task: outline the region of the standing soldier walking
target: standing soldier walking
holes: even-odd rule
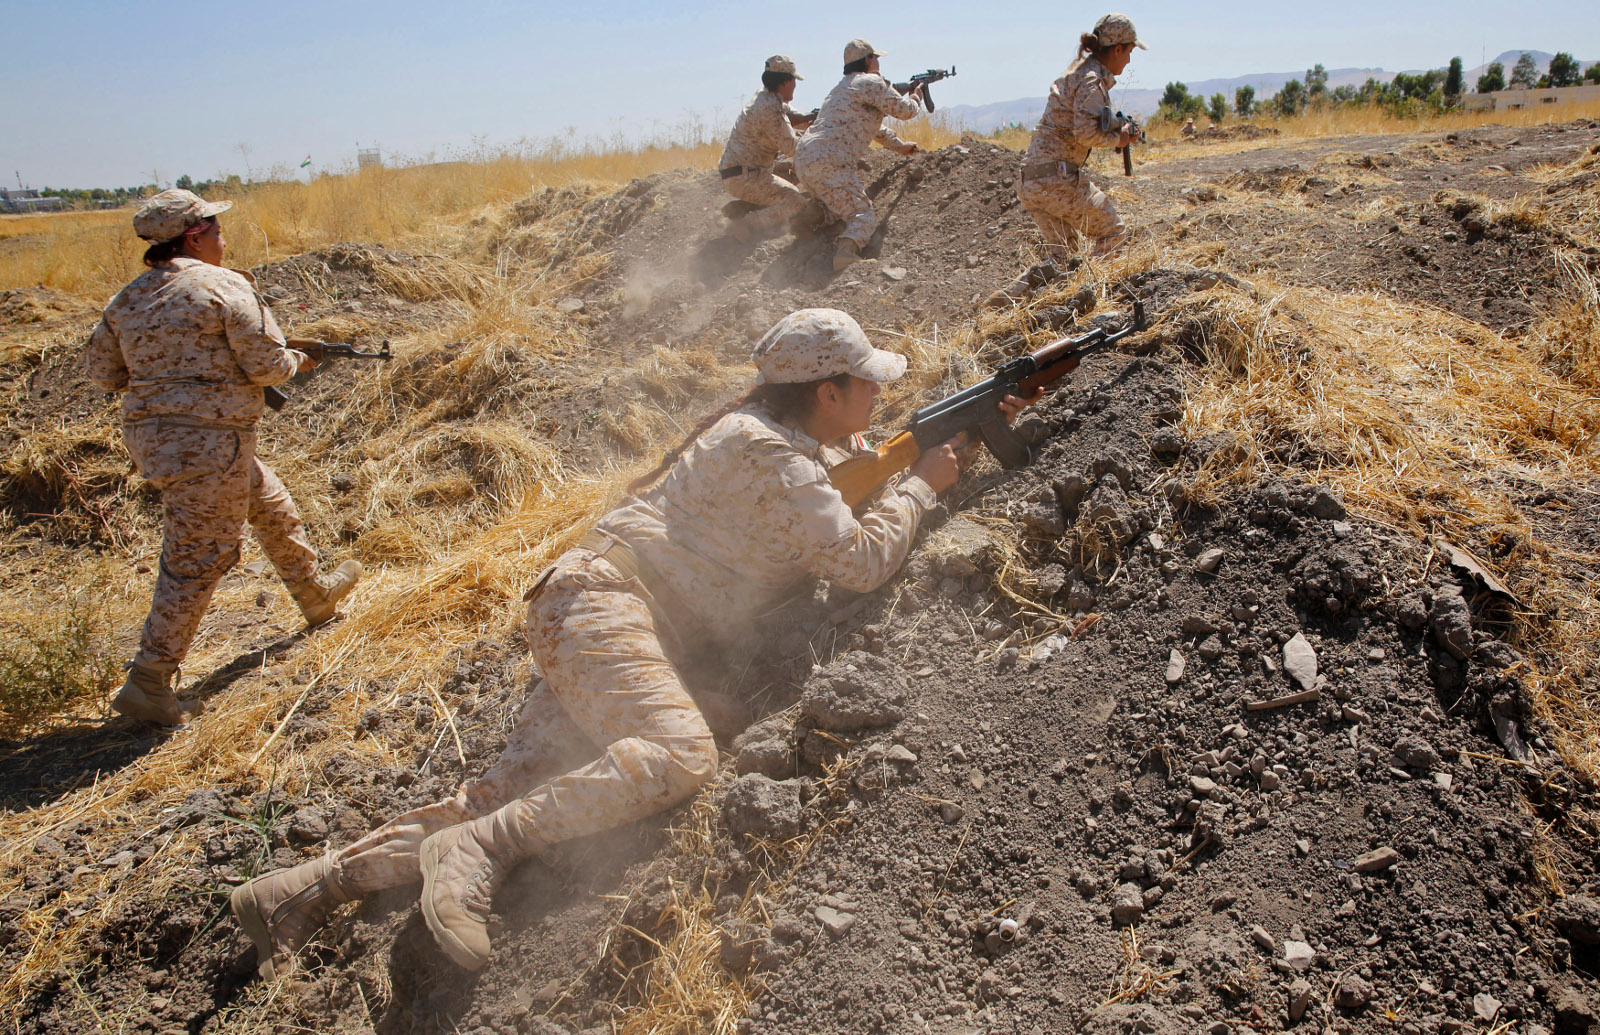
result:
[[[1093,183],[1083,167],[1093,147],[1128,147],[1132,130],[1125,124],[1107,128],[1101,115],[1109,111],[1109,91],[1130,61],[1133,48],[1146,49],[1128,16],[1115,13],[1102,16],[1092,32],[1081,35],[1079,54],[1063,76],[1052,85],[1045,110],[1022,162],[1018,196],[1025,209],[1034,217],[1051,258],[1064,258],[1076,252],[1075,233],[1081,233],[1091,241],[1092,256],[1104,256],[1116,250],[1125,240],[1126,228],[1110,199]]]
[[[733,221],[731,233],[740,239],[751,240],[769,236],[784,227],[805,208],[806,198],[797,187],[773,173],[773,163],[779,155],[793,156],[796,144],[795,125],[809,123],[789,109],[799,76],[792,58],[777,54],[766,61],[762,77],[762,89],[746,105],[735,124],[718,165],[724,190],[737,199],[758,206],[758,210]]]
[[[917,144],[902,141],[882,123],[886,116],[908,121],[919,114],[922,91],[920,84],[903,97],[879,72],[879,57],[884,56],[863,39],[852,39],[844,49],[844,78],[829,92],[816,121],[796,145],[795,162],[803,190],[822,202],[834,216],[847,222],[845,230],[837,239],[833,263],[836,272],[858,260],[877,229],[877,218],[855,166],[873,141],[906,156],[917,152]]]
[[[150,199],[133,217],[135,233],[151,244],[143,258],[149,269],[112,298],[88,343],[84,370],[93,384],[121,394],[122,435],[138,472],[162,493],[164,535],[157,583],[139,649],[111,706],[123,715],[170,726],[189,721],[203,709],[200,700],[178,701],[171,685],[220,579],[239,559],[246,522],[312,627],[328,620],[362,574],[360,563],[350,560],[322,577],[293,500],[276,474],[256,457],[256,424],[264,409],[263,390],[317,364],[304,353],[288,348],[275,320],[246,275],[221,267],[226,244],[216,218],[232,201],[208,202],[186,190],[167,190]]]

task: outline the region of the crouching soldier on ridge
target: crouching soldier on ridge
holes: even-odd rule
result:
[[[216,217],[233,202],[207,202],[187,190],[168,190],[147,201],[132,218],[137,235],[151,244],[142,260],[150,268],[113,297],[87,344],[85,374],[95,385],[121,394],[122,436],[138,472],[161,492],[164,532],[157,584],[139,648],[111,706],[122,715],[167,726],[187,722],[203,710],[200,700],[178,701],[171,685],[221,577],[238,562],[247,523],[312,627],[327,621],[361,575],[361,565],[351,559],[323,576],[288,489],[256,455],[256,425],[264,409],[263,387],[281,383],[316,364],[307,354],[289,348],[270,311],[246,275],[221,266],[226,244]]]
[[[917,152],[917,144],[904,142],[882,124],[886,115],[906,121],[919,115],[923,87],[919,84],[903,96],[879,72],[879,57],[884,56],[863,39],[853,39],[844,48],[844,77],[829,93],[815,122],[796,145],[795,164],[804,191],[821,201],[836,218],[846,221],[846,228],[837,239],[833,263],[836,272],[861,259],[861,252],[877,230],[877,217],[855,166],[873,141],[908,157]]]
[[[1132,21],[1122,14],[1107,14],[1098,21],[1093,32],[1081,35],[1079,54],[1062,77],[1052,84],[1046,108],[1022,161],[1018,198],[1037,223],[1050,256],[1063,259],[1076,251],[1075,236],[1079,232],[1089,239],[1094,257],[1114,252],[1124,241],[1127,229],[1111,201],[1091,180],[1084,166],[1093,147],[1127,147],[1132,139],[1131,125],[1103,127],[1102,112],[1109,108],[1109,91],[1130,61],[1133,48],[1148,49],[1138,39]]]
[[[774,161],[781,155],[793,156],[796,143],[795,125],[810,125],[807,117],[795,114],[790,108],[799,79],[793,59],[779,54],[767,59],[762,76],[763,88],[745,106],[731,132],[718,167],[724,189],[737,200],[757,206],[756,210],[732,220],[730,235],[748,241],[770,236],[783,229],[804,210],[808,201],[797,187],[773,173]]]

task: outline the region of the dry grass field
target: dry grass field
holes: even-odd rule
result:
[[[157,501],[126,468],[110,404],[76,377],[74,353],[104,299],[137,272],[140,250],[121,211],[0,218],[0,539],[0,630],[0,924],[0,1013],[14,1030],[398,1030],[424,1025],[422,1007],[391,986],[406,966],[366,962],[303,981],[248,985],[219,898],[227,884],[292,849],[273,837],[291,805],[337,808],[354,772],[420,771],[436,788],[482,768],[514,710],[488,719],[489,681],[459,675],[486,643],[514,643],[522,591],[702,412],[747,383],[748,302],[716,298],[716,314],[676,341],[651,328],[699,314],[639,295],[632,260],[661,241],[627,236],[665,210],[664,192],[629,198],[629,182],[713,166],[718,146],[541,159],[512,158],[389,169],[249,189],[223,219],[232,265],[267,268],[264,282],[296,285],[279,314],[289,333],[394,345],[398,360],[377,370],[339,370],[300,386],[294,407],[265,426],[263,450],[291,488],[325,556],[358,555],[370,570],[338,623],[306,636],[253,544],[220,590],[185,671],[209,698],[203,720],[165,736],[107,720],[103,701],[137,635],[160,543]],[[1444,568],[1437,538],[1473,549],[1516,598],[1501,632],[1516,649],[1544,755],[1578,787],[1559,805],[1533,791],[1519,810],[1538,827],[1539,894],[1573,894],[1592,880],[1600,758],[1600,538],[1591,531],[1600,506],[1600,295],[1596,272],[1600,155],[1596,139],[1517,169],[1517,188],[1470,190],[1444,134],[1596,118],[1594,110],[1512,113],[1510,123],[1452,114],[1419,126],[1351,111],[1273,123],[1277,137],[1178,143],[1159,127],[1132,181],[1106,180],[1132,226],[1148,228],[1115,260],[1089,264],[1025,304],[999,315],[944,298],[942,319],[896,306],[881,278],[820,289],[776,287],[758,303],[880,306],[880,343],[910,356],[911,375],[884,399],[895,415],[996,362],[994,342],[1050,337],[1039,317],[1086,291],[1109,308],[1119,286],[1181,268],[1227,276],[1169,303],[1155,335],[1183,390],[1178,429],[1186,442],[1225,439],[1188,481],[1193,505],[1229,507],[1241,491],[1286,477],[1329,487],[1366,529],[1424,555],[1419,580]],[[585,1031],[734,1032],[774,984],[723,967],[718,899],[709,879],[673,887],[660,917],[671,938],[633,929],[637,888],[619,884],[598,944],[545,951],[595,957],[608,976],[645,940],[655,947],[621,979],[594,980],[616,1000],[586,1007]],[[1337,228],[1330,253],[1396,228],[1420,241],[1462,197],[1491,233],[1538,241],[1541,282],[1514,323],[1476,317],[1424,285],[1357,285],[1298,268],[1291,253]],[[850,822],[854,760],[818,772],[814,791],[827,820],[793,843],[761,846],[739,916],[760,923]],[[654,848],[715,867],[719,781],[674,820]],[[1454,196],[1354,159],[1373,153],[1352,138],[1389,137],[1409,171],[1455,169]],[[193,824],[195,794],[221,789],[252,811]],[[1275,180],[1215,172],[1268,150],[1290,152]],[[1161,983],[1130,949],[1122,994],[1149,999]],[[1033,255],[1027,243],[978,271],[998,285]],[[933,151],[961,137],[922,121],[910,137]],[[137,989],[114,978],[111,960],[144,959]],[[512,997],[503,973],[483,983],[482,1000]],[[950,249],[949,270],[974,267],[966,244]],[[1336,1030],[1385,1030],[1371,1014]],[[177,935],[140,926],[153,910]],[[1197,184],[1217,195],[1209,210],[1193,202]],[[1502,757],[1490,763],[1520,773],[1532,766]]]

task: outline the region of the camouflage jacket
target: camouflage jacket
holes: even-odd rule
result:
[[[793,155],[796,136],[788,117],[791,108],[774,93],[764,89],[757,93],[742,111],[731,132],[724,152],[718,164],[720,169],[735,166],[762,168],[770,167],[778,155]]]
[[[915,118],[921,110],[918,104],[905,98],[882,76],[870,73],[853,73],[844,77],[830,92],[822,105],[817,119],[796,144],[796,162],[836,164],[850,166],[863,155],[874,140],[886,147],[901,147],[904,143],[882,123],[885,115],[904,120]]]
[[[1100,111],[1109,104],[1109,91],[1116,83],[1115,77],[1095,58],[1085,58],[1052,84],[1045,109],[1023,160],[1023,165],[1064,160],[1080,167],[1086,160],[1092,147],[1116,147],[1119,133],[1101,131],[1099,124]]]
[[[295,374],[300,354],[288,348],[273,316],[245,274],[181,256],[139,275],[110,301],[89,340],[84,362],[87,379],[104,389],[124,393],[121,408],[124,423],[170,417],[203,426],[250,427],[264,410],[262,386],[284,383]]]
[[[854,591],[867,592],[885,582],[906,559],[922,515],[937,502],[932,490],[920,478],[904,476],[868,503],[858,518],[828,481],[827,466],[845,454],[777,421],[764,407],[752,406],[724,417],[690,446],[656,486],[607,514],[595,527],[630,545],[647,570],[648,589],[672,610],[671,621],[680,637],[731,643],[808,575],[824,578]]]

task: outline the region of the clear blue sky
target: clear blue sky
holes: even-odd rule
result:
[[[804,75],[796,106],[813,107],[837,78],[843,43],[859,34],[887,52],[883,70],[893,79],[926,67],[957,65],[960,76],[937,87],[939,105],[986,103],[1041,95],[1071,57],[1074,43],[1101,11],[1033,0],[872,3],[648,2],[474,3],[350,0],[144,4],[5,0],[0,17],[8,38],[0,74],[0,175],[6,185],[74,187],[126,185],[297,166],[309,153],[316,168],[340,169],[352,163],[357,143],[411,158],[443,157],[554,136],[643,138],[693,125],[725,127],[758,83],[762,59],[777,51],[795,56]],[[1537,3],[1346,0],[1336,3],[1119,0],[1151,50],[1138,53],[1124,83],[1137,88],[1323,65],[1398,70],[1438,67],[1460,55],[1469,68],[1508,49],[1566,50],[1584,62],[1600,58],[1600,6],[1593,0],[1553,0]]]

